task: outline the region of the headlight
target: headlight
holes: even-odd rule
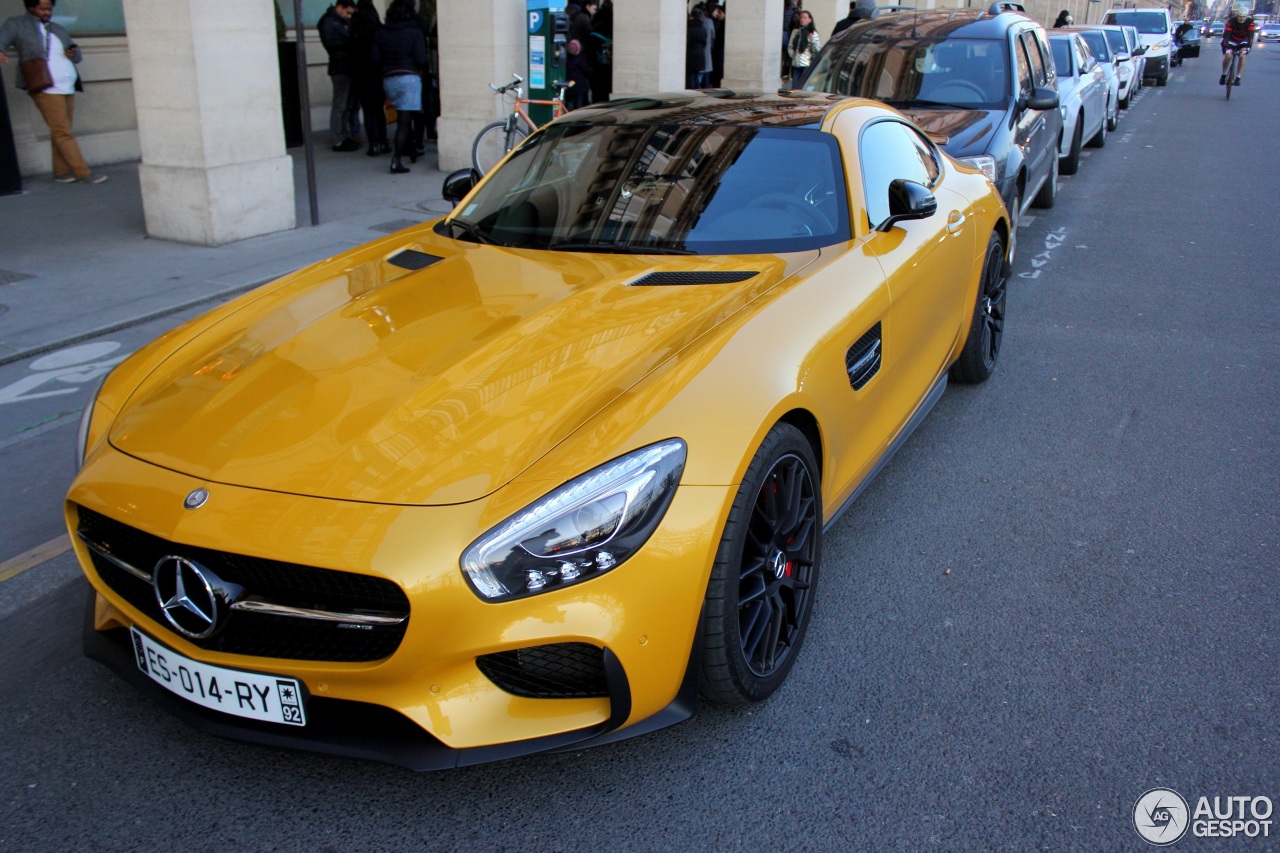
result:
[[[686,458],[686,444],[680,439],[671,439],[641,449],[602,465],[557,489],[510,518],[474,542],[461,556],[461,567],[472,588],[486,601],[504,601],[553,590],[601,575],[624,562],[641,548],[661,521],[676,491]]]
[[[1165,49],[1169,48],[1170,44],[1170,40],[1163,40],[1156,43],[1155,47],[1158,49]]]
[[[997,165],[994,157],[987,155],[979,155],[977,156],[965,157],[957,158],[960,162],[977,169],[981,170],[992,183],[997,182]]]
[[[90,427],[95,406],[105,378],[94,388],[82,412],[78,428],[76,448],[76,468],[77,472],[83,466],[86,455]]]

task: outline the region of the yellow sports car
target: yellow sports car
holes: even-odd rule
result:
[[[484,178],[465,173],[445,182],[451,196],[467,193],[450,215],[336,256],[241,297],[143,347],[108,377],[81,422],[82,465],[66,499],[66,521],[93,592],[85,628],[86,649],[208,731],[237,738],[434,769],[611,741],[687,719],[699,695],[724,704],[760,702],[780,687],[800,651],[815,604],[823,534],[931,408],[950,378],[977,383],[992,373],[1002,338],[1009,221],[995,188],[882,103],[815,93],[715,93],[622,99],[574,112],[533,135]]]

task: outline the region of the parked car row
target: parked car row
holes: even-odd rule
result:
[[[997,188],[1015,223],[1029,205],[1047,209],[1055,204],[1058,174],[1072,174],[1078,169],[1084,144],[1101,147],[1146,77],[1167,80],[1169,44],[1143,44],[1142,27],[1155,28],[1147,21],[1046,30],[1014,2],[996,2],[986,9],[943,9],[887,14],[857,23],[833,37],[817,56],[803,89],[878,99],[903,112],[957,160],[982,170]],[[1161,59],[1154,69],[1147,64],[1153,49]]]

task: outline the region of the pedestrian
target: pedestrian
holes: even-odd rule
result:
[[[591,40],[587,48],[592,64],[591,93],[592,103],[608,101],[612,91],[613,21],[613,0],[605,0],[592,18],[592,27]]]
[[[75,67],[82,59],[81,51],[64,27],[50,21],[56,0],[24,0],[26,13],[12,17],[0,26],[0,66],[8,62],[3,50],[17,48],[21,74],[17,74],[16,87],[28,93],[50,130],[53,180],[59,183],[79,182],[97,184],[107,181],[107,175],[92,173],[86,164],[72,131],[75,92],[84,92],[82,82]]]
[[[711,67],[711,49],[714,38],[714,25],[706,16],[701,4],[694,6],[689,17],[687,27],[686,76],[686,89],[700,89],[708,87]]]
[[[725,22],[726,14],[724,4],[718,0],[713,0],[708,5],[708,13],[714,27],[715,34],[712,46],[712,66],[709,79],[710,88],[721,88],[724,74]]]
[[[385,100],[380,69],[373,63],[372,54],[374,35],[382,26],[381,18],[373,0],[359,0],[350,22],[351,32],[351,45],[348,58],[352,81],[363,113],[368,156],[386,155],[390,153],[384,104]]]
[[[318,22],[317,29],[322,43],[329,57],[327,70],[332,86],[332,100],[330,113],[331,149],[340,152],[356,151],[360,145],[350,134],[356,95],[351,74],[350,52],[352,36],[350,22],[356,9],[356,0],[337,0],[326,11]]]
[[[785,0],[783,11],[781,38],[781,77],[786,78],[790,76],[790,62],[788,54],[788,45],[791,33],[794,29],[800,6],[799,0]]]
[[[1068,9],[1062,9],[1055,20],[1053,27],[1056,28],[1061,28],[1073,24],[1073,17]]]
[[[585,56],[581,43],[576,39],[570,39],[566,46],[567,55],[566,66],[566,81],[568,85],[564,97],[564,104],[566,111],[571,111],[586,105],[590,100],[590,65]]]
[[[799,89],[815,56],[822,46],[811,13],[805,9],[798,12],[797,27],[792,31],[788,45],[788,55],[791,61],[792,73],[792,88]]]
[[[394,174],[408,173],[410,169],[402,163],[405,156],[415,163],[418,155],[413,145],[413,124],[418,118],[422,103],[422,70],[428,63],[426,43],[416,10],[415,0],[393,0],[388,8],[384,27],[375,33],[372,58],[381,69],[384,91],[398,115],[390,172]]]
[[[834,36],[858,21],[871,19],[874,11],[874,0],[851,0],[849,7],[849,13],[847,17],[838,21],[833,29],[832,36]]]

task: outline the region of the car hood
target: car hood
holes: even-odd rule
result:
[[[953,157],[971,156],[986,153],[1005,114],[1002,110],[958,109],[904,106],[897,108],[914,123],[927,133],[947,137],[948,141],[940,147]]]
[[[648,373],[782,279],[796,266],[817,256],[666,257],[521,251],[448,240],[423,228],[409,242],[381,241],[283,280],[178,346],[136,389],[109,430],[112,446],[137,458],[207,481],[323,498],[409,505],[458,503],[478,499],[503,486]],[[659,268],[668,272],[742,271],[754,274],[737,283],[642,286],[635,281]],[[387,262],[406,248],[426,254],[427,267],[414,271]]]

